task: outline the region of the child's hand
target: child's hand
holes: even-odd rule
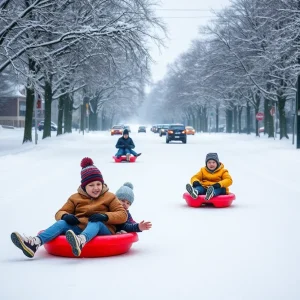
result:
[[[152,227],[152,223],[150,222],[145,222],[144,220],[140,222],[138,226],[141,231],[148,230]]]

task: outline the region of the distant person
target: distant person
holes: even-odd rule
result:
[[[67,201],[55,215],[56,222],[48,228],[36,236],[32,237],[21,236],[18,232],[11,233],[11,239],[15,246],[19,248],[27,257],[32,258],[40,246],[52,240],[60,235],[65,234],[68,242],[70,245],[75,256],[80,256],[82,248],[97,235],[111,235],[116,233],[116,225],[125,223],[127,219],[127,213],[118,199],[115,194],[111,193],[105,183],[101,172],[93,163],[92,159],[88,158],[84,158],[81,162],[81,184],[75,194],[71,195]],[[38,212],[43,215],[46,212]]]
[[[115,194],[117,197],[121,202],[123,207],[127,212],[128,217],[126,222],[117,226],[117,234],[119,233],[140,232],[151,229],[152,225],[150,221],[144,222],[146,221],[141,221],[140,223],[136,223],[133,219],[128,209],[132,204],[134,200],[133,186],[131,182],[126,182],[117,190]]]
[[[115,156],[117,157],[115,158],[119,158],[123,155],[126,155],[127,162],[128,161],[130,160],[130,156],[131,154],[136,157],[140,156],[141,154],[142,153],[137,153],[133,150],[135,147],[135,145],[133,141],[129,136],[129,132],[126,128],[123,132],[123,136],[119,138],[117,143],[115,147],[119,149]]]
[[[190,183],[186,184],[186,189],[189,194],[195,199],[200,195],[206,195],[204,200],[210,200],[212,197],[220,195],[225,195],[229,193],[229,186],[231,186],[233,181],[227,169],[225,169],[223,163],[220,162],[217,153],[207,153],[205,161],[205,167],[202,167],[198,173],[197,173],[191,178]]]

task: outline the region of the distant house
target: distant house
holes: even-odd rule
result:
[[[0,125],[8,125],[16,127],[25,127],[26,100],[25,89],[23,85],[14,85],[5,91],[0,91]]]

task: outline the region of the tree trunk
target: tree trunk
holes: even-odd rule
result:
[[[247,101],[246,108],[246,116],[247,130],[247,134],[251,134],[251,107],[249,101]]]
[[[72,133],[72,120],[73,106],[73,102],[71,98],[69,93],[66,93],[64,97],[64,133]]]
[[[237,133],[238,131],[238,114],[237,105],[233,105],[233,121],[234,133]]]
[[[226,108],[226,132],[228,133],[232,133],[233,117],[233,112],[231,108]]]
[[[35,96],[34,89],[30,87],[26,87],[26,103],[25,122],[24,135],[23,139],[23,143],[30,142],[32,142],[32,131],[33,115],[33,111],[35,99],[34,98]],[[35,73],[35,65],[36,65],[35,61],[29,58],[28,60],[28,64],[29,72],[33,74]]]
[[[242,131],[242,118],[243,106],[239,106],[238,109],[238,133],[240,134]]]
[[[30,142],[32,142],[32,128],[33,116],[34,96],[34,90],[31,88],[26,87],[26,103],[25,122],[24,135],[23,139],[23,143]]]
[[[288,135],[287,134],[287,127],[286,120],[285,109],[286,97],[282,95],[278,95],[278,109],[279,115],[280,133],[280,139],[282,139],[284,137],[288,139],[289,139]]]
[[[45,93],[45,114],[44,125],[43,136],[42,138],[44,139],[48,137],[51,137],[51,112],[52,94],[52,87],[51,76],[49,79],[45,81],[45,85],[44,89]]]
[[[85,125],[85,105],[83,104],[81,104],[81,113],[80,126],[80,130],[84,135]]]
[[[201,124],[201,128],[203,132],[207,132],[208,130],[208,122],[207,111],[207,107],[205,106],[203,107],[202,108],[202,116],[201,120],[202,120]]]
[[[219,131],[219,105],[217,102],[215,110],[216,112],[216,117],[215,115],[216,121],[216,131],[214,132],[218,133]]]
[[[198,107],[197,110],[196,123],[197,121],[197,131],[200,132],[201,132],[202,129],[201,126],[202,110],[202,108],[200,107]]]
[[[91,131],[95,131],[98,130],[98,114],[96,113],[92,113],[90,110],[89,123],[89,127]]]
[[[64,95],[63,95],[59,97],[58,110],[58,118],[57,123],[58,127],[57,132],[57,136],[60,135],[62,135],[62,126],[63,122],[64,108]]]
[[[259,111],[260,104],[261,98],[260,98],[261,96],[259,92],[256,92],[254,96],[254,100],[253,103],[254,101],[255,116],[256,116]],[[259,133],[259,121],[255,118],[256,122],[255,123],[256,136],[260,136]]]

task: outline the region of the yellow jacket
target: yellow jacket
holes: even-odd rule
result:
[[[198,181],[205,188],[207,188],[212,185],[216,183],[220,183],[221,187],[226,188],[226,192],[228,195],[229,191],[229,186],[232,185],[232,179],[227,169],[225,169],[223,164],[221,162],[220,165],[215,171],[209,171],[206,167],[202,167],[199,172],[192,176],[191,181],[191,185],[194,181]]]

